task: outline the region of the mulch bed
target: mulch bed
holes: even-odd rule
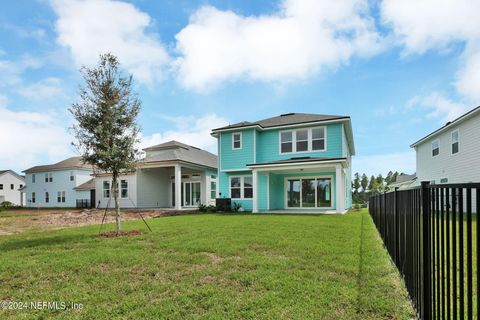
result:
[[[122,231],[118,233],[114,231],[101,233],[97,235],[97,237],[102,238],[111,238],[127,236],[132,236],[139,235],[143,234],[143,232],[138,230],[133,230],[131,231]]]

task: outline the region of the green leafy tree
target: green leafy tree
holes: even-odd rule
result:
[[[359,193],[360,185],[360,177],[359,173],[355,173],[353,181],[353,187],[354,193]]]
[[[112,173],[112,192],[114,197],[116,217],[116,232],[119,233],[121,229],[120,222],[119,190],[118,181],[119,176],[134,169],[135,163],[140,151],[135,147],[139,141],[138,137],[139,129],[136,119],[141,108],[141,103],[137,94],[132,91],[133,79],[131,75],[124,75],[121,70],[119,61],[113,54],[101,54],[97,66],[89,68],[83,66],[80,71],[85,82],[79,92],[79,101],[73,104],[69,110],[77,121],[73,128],[76,141],[72,144],[79,150],[84,162],[89,163],[102,172]]]
[[[365,192],[366,192],[368,187],[369,181],[367,176],[365,175],[367,174],[362,174],[360,183],[362,188],[362,191]]]

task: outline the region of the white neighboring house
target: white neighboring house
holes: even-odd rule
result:
[[[217,189],[217,156],[204,150],[175,141],[171,141],[143,149],[146,153],[145,157],[137,163],[136,168],[132,173],[119,176],[119,183],[120,207],[125,208],[173,208],[177,210],[196,207],[201,203],[206,205],[215,204]],[[111,174],[97,174],[95,179],[96,201],[96,206],[101,208],[114,207],[113,196],[111,189]]]
[[[480,182],[480,106],[453,121],[449,122],[444,126],[416,142],[411,145],[416,151],[416,164],[417,184],[423,181],[429,181],[433,184],[450,183],[459,183]]]
[[[93,173],[92,166],[82,162],[81,157],[72,157],[54,164],[37,166],[22,171],[26,174],[25,179],[26,187],[23,189],[26,194],[26,206],[31,207],[76,207],[77,200],[90,200],[91,193],[89,189],[76,189],[93,178],[91,176]]]
[[[18,206],[24,206],[24,197],[23,192],[19,190],[22,189],[25,184],[25,178],[12,170],[0,170],[0,203],[8,201]]]

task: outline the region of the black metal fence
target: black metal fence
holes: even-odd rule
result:
[[[480,255],[480,236],[478,216],[480,209],[480,183],[431,185],[426,181],[419,187],[391,192],[371,197],[369,201],[369,211],[391,257],[404,279],[409,294],[420,319],[478,319],[480,312],[478,299],[480,287],[479,261]]]
[[[82,208],[80,209],[89,208],[93,208],[91,201],[88,199],[77,199],[76,202],[76,208]]]

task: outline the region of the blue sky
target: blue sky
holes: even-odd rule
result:
[[[133,73],[143,106],[139,119],[142,130],[142,146],[175,139],[215,152],[216,141],[209,136],[210,128],[245,120],[253,121],[287,112],[349,115],[352,119],[357,153],[353,163],[354,171],[375,174],[395,170],[411,173],[415,171],[415,156],[409,145],[450,120],[480,104],[480,23],[474,15],[480,9],[477,1],[425,1],[419,6],[416,1],[371,1],[353,0],[334,2],[325,0],[241,1],[119,1],[40,0],[3,3],[0,14],[0,168],[20,171],[34,165],[56,162],[74,153],[68,128],[73,122],[66,109],[77,99],[77,90],[81,80],[78,71],[80,66],[94,64],[100,52],[110,51],[118,56],[126,71]]]

